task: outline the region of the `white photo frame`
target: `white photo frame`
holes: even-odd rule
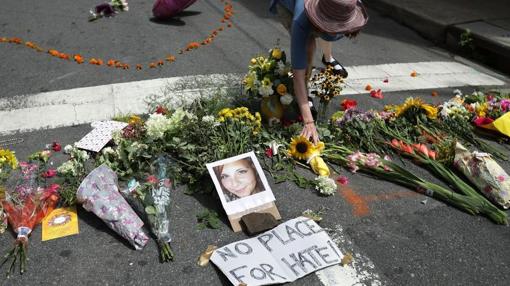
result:
[[[207,168],[209,172],[226,213],[229,216],[241,213],[249,213],[249,210],[255,210],[275,201],[275,197],[271,189],[260,164],[257,159],[255,153],[253,151],[242,154],[211,163],[206,164]],[[241,186],[240,191],[235,189],[240,183],[226,183],[232,179],[233,172],[243,172],[253,172],[257,180],[256,187],[248,194],[248,189],[251,189],[250,185]],[[250,171],[244,169],[252,167]],[[232,190],[232,184],[234,184],[234,190]],[[247,164],[251,164],[249,167]],[[226,167],[228,169],[222,169]],[[230,187],[230,190],[226,186]]]

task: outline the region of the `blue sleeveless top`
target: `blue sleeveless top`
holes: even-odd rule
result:
[[[291,34],[291,62],[293,69],[306,69],[307,67],[306,45],[308,40],[312,40],[310,38],[314,29],[307,16],[304,6],[304,0],[271,0],[269,11],[276,14],[277,10],[277,4],[281,5],[290,11],[293,15]],[[341,39],[344,35],[340,33],[340,34],[333,35],[325,33],[320,33],[321,38],[326,41],[335,41]]]

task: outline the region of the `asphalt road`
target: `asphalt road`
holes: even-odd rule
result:
[[[361,175],[344,173],[350,180],[349,188],[361,196],[376,195],[381,198],[368,202],[368,213],[359,214],[340,192],[331,198],[320,197],[311,190],[301,189],[290,183],[275,184],[270,180],[282,216],[285,220],[299,216],[303,210],[325,207],[327,211],[322,226],[331,230],[331,235],[340,241],[340,250],[354,254],[355,267],[362,285],[506,285],[510,275],[509,258],[510,228],[495,225],[484,217],[474,217],[401,187]],[[1,285],[68,285],[80,283],[84,285],[230,285],[224,276],[212,265],[201,269],[195,261],[208,244],[224,245],[247,237],[243,234],[236,234],[231,231],[219,202],[206,196],[187,197],[180,190],[174,194],[172,209],[175,261],[168,264],[158,263],[156,245],[152,240],[142,252],[133,250],[93,215],[79,208],[80,235],[41,243],[40,227],[30,237],[29,270],[26,274],[1,281]],[[218,0],[197,1],[180,20],[163,24],[150,21],[152,1],[130,2],[130,10],[111,19],[101,19],[93,23],[87,23],[88,10],[98,3],[91,1],[48,1],[6,0],[0,12],[0,36],[17,37],[66,52],[106,58],[110,57],[131,63],[147,63],[169,53],[173,53],[193,40],[202,39],[217,26],[222,16],[222,3]],[[283,47],[288,51],[289,41],[286,32],[267,11],[267,1],[234,1],[234,27],[221,33],[213,44],[178,57],[175,63],[157,69],[131,70],[125,71],[87,65],[77,65],[23,48],[0,43],[0,96],[5,97],[47,91],[163,77],[216,73],[244,73],[250,57],[268,50],[279,38]],[[355,41],[342,41],[334,44],[335,55],[346,65],[367,65],[388,63],[449,60],[454,59],[410,30],[369,10],[371,18],[367,28]],[[22,138],[23,142],[10,146],[21,159],[51,142],[73,143],[89,131],[89,126],[80,126],[18,134],[0,139]],[[411,95],[439,102],[451,97],[451,89],[438,89],[439,96],[431,99],[429,90],[387,93],[384,100],[376,101],[368,96],[356,98],[360,106],[378,108],[389,103],[398,102]],[[195,216],[206,207],[216,209],[222,216],[223,224],[220,230],[198,230]],[[313,273],[290,285],[322,285]],[[12,232],[0,236],[0,251],[7,250],[14,238]],[[410,164],[410,169],[425,177],[434,178]],[[502,163],[505,170],[510,173],[510,164]],[[463,91],[470,92],[476,87],[465,87]]]

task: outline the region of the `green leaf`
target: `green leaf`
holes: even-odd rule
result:
[[[147,206],[145,209],[146,214],[150,215],[154,215],[156,214],[156,210],[154,206]]]
[[[217,213],[214,211],[206,209],[202,212],[196,215],[198,222],[199,222],[198,227],[200,229],[210,228],[213,229],[219,229],[221,226],[221,222]]]

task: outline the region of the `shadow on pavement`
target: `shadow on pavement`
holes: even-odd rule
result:
[[[197,11],[183,11],[178,14],[174,17],[169,18],[165,19],[160,19],[153,17],[152,16],[149,20],[154,23],[159,24],[171,26],[182,26],[186,24],[181,18],[182,17],[187,17],[192,16],[199,15],[203,12]]]
[[[103,232],[108,233],[111,237],[120,242],[129,249],[135,249],[129,242],[114,231],[108,227],[107,227],[105,223],[93,213],[86,210],[80,205],[77,205],[77,212],[81,222],[85,223],[89,226],[95,229],[99,232]]]

